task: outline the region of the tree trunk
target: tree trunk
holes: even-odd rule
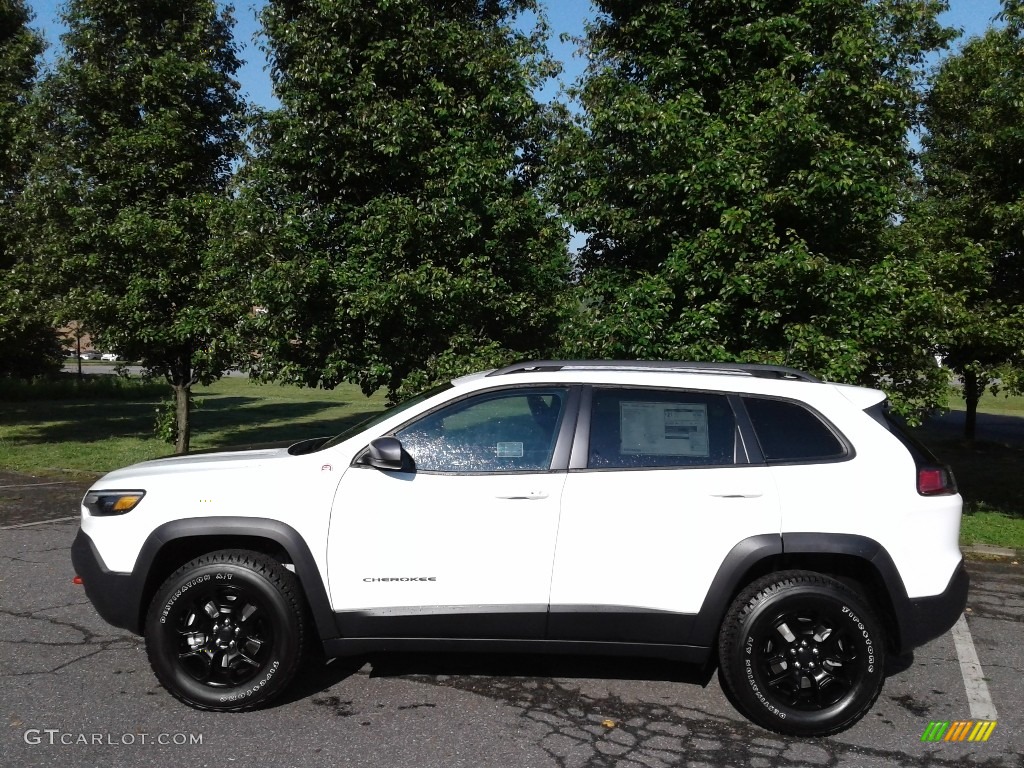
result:
[[[189,449],[190,439],[190,384],[181,385],[175,384],[173,387],[175,399],[176,425],[176,431],[175,454],[185,454]]]
[[[977,374],[972,371],[964,372],[963,379],[964,396],[966,405],[965,428],[964,437],[969,441],[974,441],[976,432],[977,408],[982,392]]]

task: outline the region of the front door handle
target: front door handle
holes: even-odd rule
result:
[[[498,495],[497,498],[509,500],[538,500],[548,498],[549,494],[543,491],[529,491],[525,492],[518,492],[505,495]]]
[[[748,492],[744,493],[740,492],[734,493],[717,493],[711,494],[712,497],[717,498],[725,498],[729,499],[734,498],[759,498],[763,496],[763,492],[758,491]]]

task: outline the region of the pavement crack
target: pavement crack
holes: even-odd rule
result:
[[[28,670],[20,672],[0,673],[0,678],[11,678],[45,674],[54,674],[91,657],[118,647],[130,647],[138,641],[133,635],[124,635],[102,638],[87,627],[75,622],[45,615],[40,612],[79,606],[80,601],[67,604],[29,611],[15,611],[0,609],[0,616],[23,619],[40,622],[54,627],[73,630],[81,635],[81,639],[61,641],[22,639],[0,639],[0,645],[36,648],[73,649],[88,650],[47,669]]]
[[[811,764],[825,768],[862,764],[866,762],[916,768],[960,768],[964,763],[964,755],[912,754],[896,750],[851,745],[828,738],[809,738],[794,740],[768,732],[742,720],[674,704],[625,701],[612,693],[602,697],[588,695],[556,679],[529,677],[418,675],[406,676],[411,681],[458,689],[500,700],[520,712],[520,717],[530,722],[534,742],[561,768],[621,768],[625,766],[673,768],[685,763],[684,756],[698,754],[703,765],[771,764],[774,768],[794,768]],[[994,768],[1006,765],[1002,755],[971,761],[980,768]]]
[[[7,678],[13,678],[55,674],[74,665],[112,649],[122,644],[127,645],[130,641],[124,638],[120,638],[102,642],[88,652],[48,669],[21,671],[23,672],[0,673],[0,679]]]
[[[16,618],[43,622],[54,626],[73,630],[82,634],[83,638],[81,642],[68,644],[75,645],[83,645],[91,643],[97,636],[95,632],[89,628],[75,622],[41,614],[41,611],[55,610],[59,608],[66,608],[82,604],[77,602],[64,605],[30,611],[14,611],[0,608],[0,615]],[[8,642],[27,642],[31,643],[34,641],[4,641]]]

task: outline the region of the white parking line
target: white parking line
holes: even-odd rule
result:
[[[18,488],[27,488],[58,485],[67,484],[72,484],[64,481],[55,481],[57,482],[34,483],[10,485],[6,485],[0,486],[0,490]]]
[[[53,523],[70,521],[75,520],[79,520],[81,516],[77,515],[75,516],[58,518],[12,525],[8,526],[0,526],[0,531],[17,529],[43,525]]]
[[[998,720],[997,712],[992,700],[965,616],[962,614],[951,630],[965,686],[972,719],[993,721]]]

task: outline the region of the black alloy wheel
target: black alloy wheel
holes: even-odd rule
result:
[[[737,706],[752,720],[772,730],[793,735],[827,735],[851,727],[871,708],[884,683],[884,641],[881,625],[873,612],[853,590],[832,578],[817,573],[794,571],[774,574],[751,584],[736,597],[724,620],[720,638],[720,671],[724,684]]]
[[[173,624],[179,635],[178,661],[196,681],[212,686],[231,686],[243,684],[255,676],[264,665],[264,660],[274,646],[273,622],[268,619],[268,610],[258,596],[243,588],[218,584],[196,589],[182,608],[174,613]]]
[[[278,562],[258,553],[235,550],[215,552],[195,559],[170,576],[152,601],[146,623],[147,650],[151,665],[164,687],[179,700],[199,709],[234,711],[251,709],[270,700],[282,690],[293,677],[301,659],[304,636],[304,613],[296,578]]]

